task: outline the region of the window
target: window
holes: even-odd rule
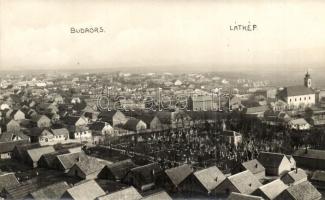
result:
[[[300,102],[302,100],[300,96]]]
[[[311,99],[310,95],[309,97],[309,101]]]
[[[304,100],[306,100],[306,97],[304,97]]]
[[[295,101],[297,101],[297,98],[295,98]]]

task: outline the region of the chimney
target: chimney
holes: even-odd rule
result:
[[[296,175],[298,172],[298,168],[296,166],[295,171]]]
[[[305,154],[309,153],[308,152],[308,150],[306,146],[305,148]]]

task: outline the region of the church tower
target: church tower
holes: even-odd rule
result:
[[[307,72],[304,79],[304,86],[308,88],[311,88],[311,77],[309,73],[308,74],[308,70]]]

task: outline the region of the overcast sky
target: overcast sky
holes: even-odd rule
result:
[[[90,1],[80,0],[48,1],[34,0],[0,0],[0,69],[4,70],[41,69],[75,69],[84,68],[151,67],[182,68],[187,67],[198,70],[206,68],[218,70],[247,69],[288,69],[325,68],[325,2],[320,1],[295,1],[291,0],[277,1],[258,0],[254,1],[216,1],[200,0],[176,1],[146,0],[141,1],[127,0],[106,1],[94,0]],[[70,27],[79,28],[104,27],[105,33],[81,34],[70,34]],[[237,24],[249,24],[257,24],[257,30],[252,32],[230,31],[230,26]]]

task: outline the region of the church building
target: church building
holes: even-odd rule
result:
[[[312,83],[310,74],[307,72],[304,79],[304,85],[292,86],[285,87],[283,90],[279,91],[278,96],[281,99],[287,103],[289,108],[292,109],[302,108],[309,107],[315,104],[316,102],[316,96],[315,92],[312,88]]]

